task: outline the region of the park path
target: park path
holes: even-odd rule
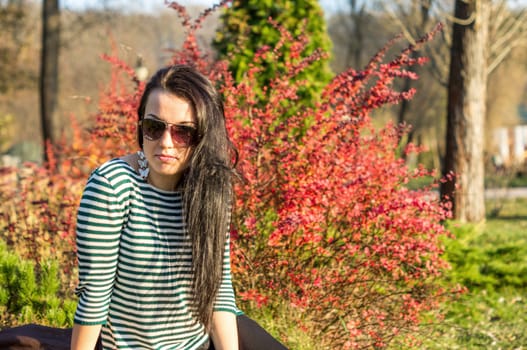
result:
[[[527,198],[527,187],[519,187],[517,188],[503,188],[485,189],[485,199],[508,199],[523,198]],[[439,190],[434,190],[430,192],[430,199],[438,199],[439,195]]]
[[[489,199],[504,198],[527,198],[527,187],[522,187],[520,188],[508,188],[486,189],[485,192],[485,197]]]

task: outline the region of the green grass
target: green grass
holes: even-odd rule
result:
[[[523,168],[521,172],[519,169],[507,169],[500,172],[487,171],[485,178],[485,188],[498,188],[523,187],[527,187],[527,174]]]
[[[510,170],[503,173],[487,173],[485,179],[485,188],[510,188],[527,187],[527,172],[520,175],[515,171]],[[422,189],[429,186],[438,181],[438,177],[426,176],[425,176],[409,180],[409,183],[405,186],[412,190]],[[496,203],[490,203],[492,207]]]
[[[279,340],[290,349],[313,350],[319,350],[320,348],[312,338],[304,331],[300,329],[296,323],[292,321],[295,318],[291,315],[294,311],[296,314],[299,310],[293,310],[285,305],[279,310],[273,310],[263,307],[244,307],[243,310],[247,315],[253,319],[268,332],[274,337]]]
[[[454,268],[447,274],[451,283],[460,283],[468,288],[468,292],[458,300],[445,306],[446,318],[434,331],[422,348],[429,349],[525,349],[527,342],[527,199],[514,199],[505,201],[498,216],[488,219],[484,225],[477,227],[470,225],[458,225],[452,224],[451,228],[458,239],[446,242],[447,252],[446,257]]]

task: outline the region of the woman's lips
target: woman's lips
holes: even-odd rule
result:
[[[178,159],[177,158],[177,157],[172,155],[164,154],[157,154],[156,156],[160,161],[165,162],[172,162]]]

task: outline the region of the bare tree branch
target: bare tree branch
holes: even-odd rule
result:
[[[527,10],[523,9],[517,12],[511,11],[505,5],[503,0],[495,9],[493,16],[494,22],[493,27],[490,28],[493,39],[489,48],[489,53],[487,73],[490,74],[500,65],[513,49],[527,43]]]
[[[466,19],[461,19],[451,15],[447,13],[445,13],[445,18],[450,22],[458,24],[463,26],[467,26],[473,23],[476,17],[474,13],[471,13],[470,17],[469,17]]]

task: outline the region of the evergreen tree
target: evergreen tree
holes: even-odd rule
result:
[[[308,40],[299,58],[292,55],[292,43],[286,41],[279,49],[280,59],[263,56],[260,67],[262,71],[258,74],[259,88],[264,104],[268,95],[263,92],[264,87],[268,88],[274,77],[279,77],[287,72],[286,64],[298,62],[319,50],[325,53],[329,53],[331,49],[331,42],[326,29],[324,14],[317,0],[234,0],[221,16],[222,25],[217,33],[214,45],[219,54],[219,58],[229,60],[229,68],[235,80],[239,83],[254,61],[255,55],[258,51],[267,46],[272,50],[276,49],[279,42],[283,38],[279,30],[270,22],[270,18],[277,24],[282,27],[295,38],[305,35]],[[299,87],[298,95],[302,103],[297,105],[312,106],[319,96],[323,88],[333,78],[329,66],[329,56],[323,56],[316,62],[307,66],[294,80],[305,80],[309,83]],[[284,105],[290,105],[284,100]]]

